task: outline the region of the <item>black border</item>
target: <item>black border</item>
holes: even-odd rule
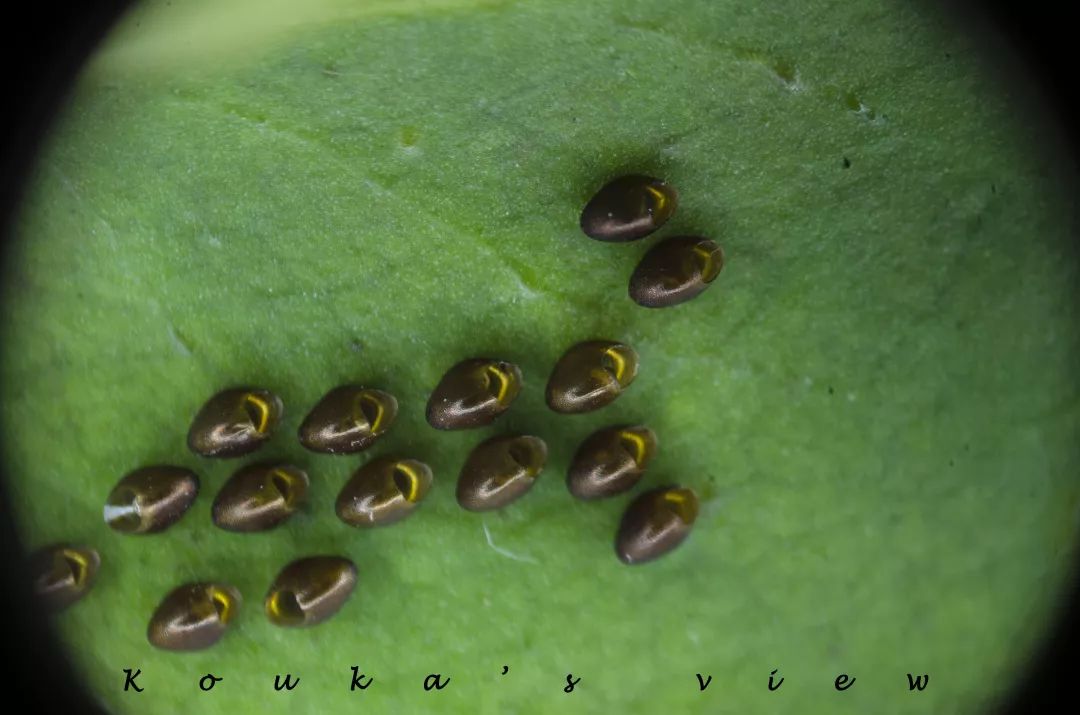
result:
[[[41,142],[67,95],[81,66],[130,2],[126,0],[86,0],[80,3],[43,3],[11,6],[5,25],[5,37],[0,46],[1,66],[8,69],[2,90],[6,96],[5,111],[0,113],[0,276],[6,275],[3,264],[11,236],[11,221]],[[29,713],[105,715],[105,711],[83,685],[54,634],[47,616],[40,610],[30,589],[25,553],[15,527],[6,488],[6,475],[0,475],[0,555],[4,556],[0,606],[0,615],[4,620],[0,649],[7,704],[10,712]],[[3,438],[0,434],[0,469],[5,469]]]
[[[130,2],[122,0],[86,0],[80,3],[43,3],[22,5],[17,21],[10,18],[1,52],[7,72],[7,111],[0,114],[0,225],[5,245],[10,235],[10,221],[39,145],[84,60]],[[26,586],[24,557],[0,479],[0,553],[5,555],[3,587],[0,591],[0,612],[6,620],[0,648],[8,692],[24,704],[20,712],[65,713],[103,713],[83,688]],[[1075,75],[1080,66],[1074,54],[1071,14],[1067,3],[953,2],[947,4],[976,23],[988,21],[1000,31],[1026,64],[1024,75],[1035,79],[1037,91],[1046,98],[1068,137],[1075,171],[1077,148],[1078,91]],[[1005,713],[1070,711],[1080,699],[1072,687],[1071,676],[1080,641],[1080,566],[1077,562],[1068,602],[1042,654],[1033,661],[1030,673],[1015,690]]]

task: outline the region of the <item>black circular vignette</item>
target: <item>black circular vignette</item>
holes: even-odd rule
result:
[[[131,2],[120,0],[91,0],[58,8],[50,4],[23,4],[1,51],[8,71],[6,112],[0,114],[0,217],[3,242],[0,259],[6,258],[12,218],[37,151],[83,62]],[[12,615],[0,652],[8,682],[16,684],[12,693],[24,696],[20,713],[105,712],[82,686],[30,589],[24,547],[17,533],[4,479],[0,479],[0,545],[6,558],[0,601],[2,612]],[[958,27],[970,26],[975,33],[987,26],[999,32],[1022,60],[1013,72],[1018,81],[1035,79],[1034,91],[1048,102],[1063,130],[1075,173],[1077,154],[1076,128],[1078,97],[1073,77],[1072,24],[1067,19],[1068,5],[969,0],[946,0],[942,3],[953,13]],[[1061,711],[1063,704],[1078,702],[1069,680],[1080,642],[1080,563],[1076,564],[1056,622],[1041,652],[1032,659],[1027,675],[1021,679],[1000,711],[1014,713]],[[6,454],[0,433],[0,456]]]
[[[7,37],[0,50],[4,66],[9,68],[5,83],[6,111],[0,114],[0,274],[2,277],[12,234],[12,220],[23,193],[24,184],[42,142],[84,62],[128,6],[131,0],[89,0],[60,7],[50,3],[29,3],[16,6],[19,11],[9,23]],[[20,713],[106,713],[80,681],[42,609],[31,592],[26,549],[19,536],[7,491],[4,436],[0,433],[0,548],[5,562],[0,587],[0,611],[10,616],[4,639],[0,639],[0,662],[4,663],[5,677],[11,688],[8,699],[22,698],[11,705]]]

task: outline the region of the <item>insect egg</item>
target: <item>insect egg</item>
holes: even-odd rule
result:
[[[396,522],[412,514],[430,489],[433,478],[430,468],[425,464],[416,460],[382,457],[371,461],[359,468],[339,493],[336,503],[336,512],[339,518],[346,523],[356,527],[387,525]]]
[[[199,479],[191,470],[180,467],[159,465],[140,468],[126,475],[116,484],[107,497],[103,512],[105,522],[116,531],[128,534],[149,534],[163,531],[178,521],[192,505],[199,491]]]
[[[209,399],[197,413],[190,427],[187,440],[189,448],[195,453],[205,457],[236,457],[255,451],[267,441],[283,415],[283,406],[279,397],[266,390],[254,388],[232,388],[220,392]]]
[[[641,564],[655,559],[670,552],[683,542],[689,534],[698,514],[698,500],[694,491],[685,487],[669,486],[651,490],[640,495],[632,501],[624,513],[618,529],[615,541],[615,550],[619,559],[625,564]]]
[[[637,374],[638,364],[638,354],[630,347],[621,343],[602,340],[592,340],[576,344],[564,353],[555,366],[547,384],[546,399],[548,406],[554,411],[567,414],[587,412],[610,404],[631,384]]]
[[[147,631],[147,638],[153,646],[166,650],[183,651],[200,650],[214,645],[224,634],[229,624],[233,620],[242,600],[239,592],[231,586],[219,583],[198,582],[185,584],[173,590],[162,600],[152,616]]]
[[[298,468],[287,464],[255,464],[246,466],[234,473],[216,495],[211,511],[213,522],[222,529],[238,532],[258,532],[275,528],[294,514],[306,498],[309,482],[307,474]]]
[[[680,236],[666,239],[656,245],[646,253],[634,271],[629,282],[628,294],[635,302],[645,307],[655,308],[671,306],[688,301],[703,292],[718,276],[724,264],[723,251],[719,245],[708,239],[690,236]]]
[[[520,391],[522,384],[522,376],[519,368],[512,363],[488,358],[472,358],[457,363],[444,375],[431,395],[427,405],[426,416],[430,425],[438,429],[451,430],[479,427],[489,424],[508,409]]]
[[[547,448],[543,440],[532,436],[501,436],[487,440],[479,445],[470,453],[460,474],[456,491],[457,501],[462,508],[471,511],[485,511],[501,508],[521,497],[532,488],[547,459]]]
[[[299,440],[304,447],[312,451],[336,454],[354,453],[368,448],[391,427],[397,415],[398,401],[389,393],[356,385],[345,385],[333,389],[316,404],[304,420],[298,431]]]
[[[663,180],[643,175],[627,175],[613,180],[600,189],[586,205],[581,215],[580,225],[584,233],[592,239],[609,242],[626,242],[643,238],[661,227],[673,214],[677,206],[677,192]]]
[[[590,435],[580,446],[574,456],[567,474],[567,487],[575,497],[588,500],[612,496],[630,490],[642,477],[657,448],[657,441],[654,431],[642,425],[624,425],[601,429]]]
[[[357,572],[355,565],[348,559],[336,556],[312,556],[295,560],[283,568],[276,577],[267,594],[264,603],[266,615],[273,624],[284,627],[311,626],[326,620],[335,614],[345,603],[355,587]]]
[[[62,610],[84,597],[94,584],[100,564],[100,557],[94,549],[88,547],[69,544],[55,544],[36,551],[29,559],[33,586],[35,593],[44,603],[48,609],[54,612]]]

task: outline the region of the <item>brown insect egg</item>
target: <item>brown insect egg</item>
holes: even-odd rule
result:
[[[266,615],[273,624],[284,627],[312,626],[326,620],[339,611],[351,594],[355,586],[357,575],[356,567],[349,559],[336,556],[312,556],[299,559],[285,566],[275,579],[268,592],[264,603]]]
[[[229,623],[233,620],[242,600],[239,592],[231,586],[217,583],[197,582],[183,585],[170,592],[163,600],[152,615],[147,632],[148,641],[156,647],[167,650],[188,651],[205,649],[215,644],[224,634]]]
[[[135,470],[122,478],[114,487],[108,496],[103,511],[105,522],[113,529],[124,534],[149,534],[163,531],[178,521],[192,505],[199,491],[199,479],[192,471],[185,468],[172,466],[150,466]]]
[[[433,479],[432,471],[427,465],[416,460],[382,457],[371,461],[359,468],[345,485],[337,497],[336,512],[340,519],[351,526],[362,527],[386,525],[399,521],[412,514],[430,489]]]
[[[438,429],[449,430],[473,428],[489,424],[508,409],[520,391],[522,384],[522,376],[518,367],[512,363],[488,358],[472,358],[457,363],[444,375],[431,395],[427,405],[426,416],[430,425]]]
[[[618,557],[623,563],[634,565],[651,561],[673,550],[687,538],[698,513],[698,500],[694,491],[685,487],[669,486],[645,492],[633,500],[624,513],[615,538],[615,550]]]
[[[587,204],[581,214],[580,225],[584,233],[591,238],[607,242],[626,242],[643,238],[661,227],[673,214],[677,206],[677,192],[663,180],[643,175],[629,175],[614,179],[599,190]]]
[[[622,343],[603,340],[592,340],[579,343],[570,348],[557,362],[547,384],[546,397],[547,404],[553,411],[566,414],[587,412],[610,404],[631,384],[637,374],[638,356],[632,348]]]
[[[547,447],[542,439],[532,436],[500,436],[484,441],[470,453],[460,474],[456,491],[456,498],[461,507],[470,511],[485,511],[501,508],[519,498],[532,488],[547,460]]]
[[[312,451],[336,454],[354,453],[368,448],[392,426],[398,411],[398,401],[389,393],[357,385],[345,385],[333,389],[319,401],[306,417],[298,430],[299,440],[304,447]]]
[[[211,511],[213,523],[223,529],[236,532],[257,532],[273,529],[292,516],[306,499],[309,482],[307,474],[299,468],[286,464],[256,464],[246,466],[234,473],[216,495]]]
[[[666,239],[656,245],[646,253],[634,271],[629,282],[629,297],[643,307],[655,308],[671,306],[688,301],[700,294],[713,282],[723,268],[724,256],[721,247],[709,239],[691,236],[679,236]]]
[[[51,612],[57,612],[71,605],[85,596],[94,584],[100,564],[100,557],[94,549],[88,547],[69,544],[54,544],[41,549],[30,555],[30,564],[33,587],[37,596]]]
[[[655,453],[657,446],[656,434],[647,427],[640,425],[624,425],[601,429],[588,436],[575,453],[567,474],[567,485],[570,492],[576,497],[587,500],[608,497],[627,491],[637,484]]]
[[[231,388],[218,393],[209,399],[197,413],[190,427],[187,441],[190,449],[201,456],[222,458],[242,456],[256,450],[266,442],[283,416],[283,405],[279,397],[266,390],[254,388]]]

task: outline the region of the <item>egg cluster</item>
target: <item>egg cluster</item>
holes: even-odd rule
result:
[[[426,406],[426,422],[438,430],[463,430],[489,425],[509,409],[522,389],[523,377],[517,364],[494,358],[473,356],[450,367],[433,390]],[[287,463],[267,462],[243,465],[220,487],[212,506],[212,523],[231,532],[259,532],[276,528],[290,518],[306,500],[311,485],[305,470]],[[547,462],[548,446],[539,436],[511,434],[494,437],[477,445],[467,457],[457,478],[456,497],[461,508],[472,512],[502,509],[524,496],[533,486]],[[413,458],[383,455],[368,461],[356,470],[338,494],[334,509],[341,522],[356,528],[382,527],[412,516],[432,487],[434,476],[430,466]],[[256,452],[275,433],[285,410],[280,398],[267,389],[235,386],[213,395],[194,416],[186,440],[193,453],[208,458],[237,458]],[[576,414],[610,405],[631,385],[639,371],[639,356],[629,345],[607,340],[589,340],[570,347],[554,365],[545,389],[546,405],[557,414]],[[331,390],[306,414],[297,437],[306,450],[346,456],[369,449],[394,425],[400,406],[387,391],[350,383]],[[657,449],[657,435],[645,425],[611,425],[588,435],[575,452],[565,477],[568,490],[576,499],[595,500],[622,494],[637,486]],[[105,499],[104,520],[117,533],[136,535],[159,533],[179,521],[195,501],[201,482],[191,469],[157,464],[136,469],[119,480]],[[340,610],[356,586],[357,568],[345,557],[318,554],[293,561],[281,570],[264,597],[264,610],[270,622],[283,627],[315,625]],[[720,248],[709,239],[679,235],[660,242],[645,254],[630,280],[629,295],[642,306],[663,308],[698,296],[718,274],[724,262]],[[150,619],[147,636],[151,645],[170,650],[202,649],[218,641],[242,602],[241,593],[226,583],[195,582],[176,587],[161,602]],[[640,564],[666,554],[685,540],[698,514],[698,501],[693,489],[670,484],[641,493],[627,506],[614,538],[616,556],[625,564]],[[677,195],[665,182],[645,176],[625,176],[609,183],[585,206],[580,223],[587,236],[603,241],[624,242],[642,238],[661,227],[675,211]],[[47,606],[60,610],[81,598],[93,585],[101,560],[94,548],[58,543],[34,554],[35,588]]]

